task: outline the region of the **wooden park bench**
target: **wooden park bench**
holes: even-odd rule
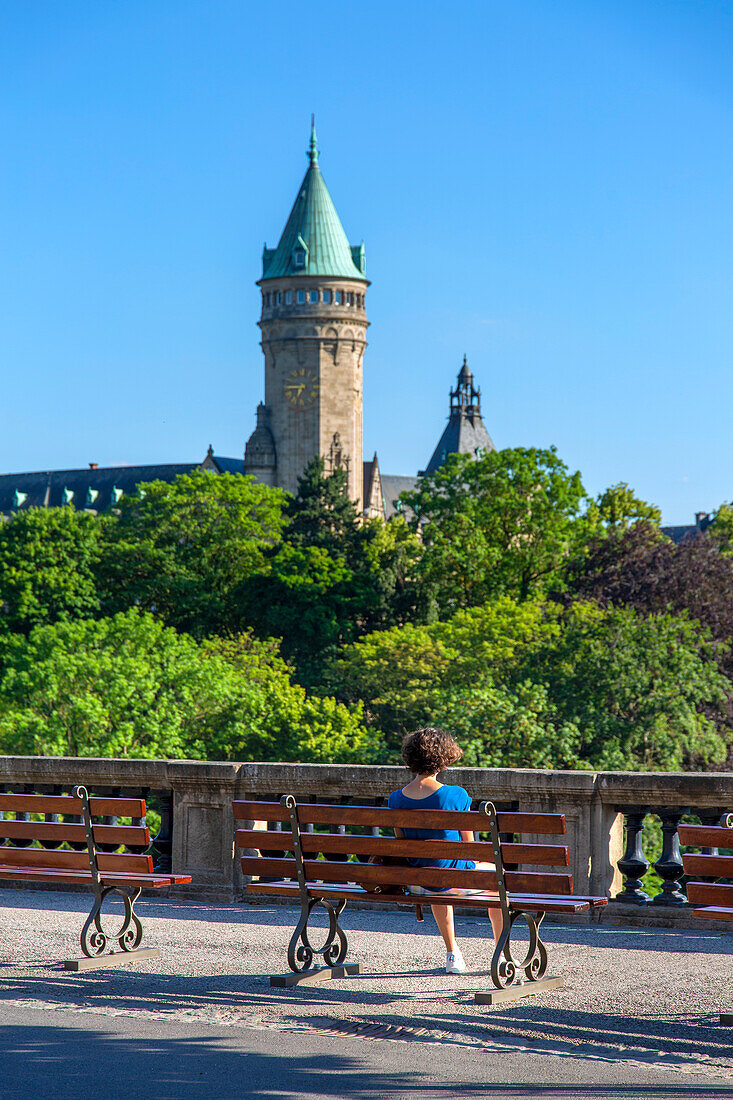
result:
[[[492,802],[482,802],[478,811],[384,809],[366,806],[299,804],[288,794],[277,803],[237,801],[233,804],[235,823],[246,823],[235,832],[238,847],[245,850],[241,862],[243,874],[260,878],[246,887],[248,892],[300,899],[301,913],[286,954],[292,975],[271,977],[272,985],[292,985],[304,980],[317,981],[361,972],[361,964],[345,964],[348,942],[338,919],[348,900],[368,898],[377,904],[414,905],[421,921],[423,905],[456,905],[503,911],[503,929],[489,966],[495,990],[475,995],[477,1003],[488,1004],[517,999],[562,985],[562,977],[545,978],[548,953],[538,931],[545,913],[576,914],[607,903],[606,897],[574,897],[567,846],[560,843],[524,843],[500,838],[500,834],[537,834],[558,837],[567,833],[563,814],[497,812]],[[455,830],[489,834],[490,840],[474,842],[395,838],[393,828]],[[467,859],[494,863],[496,870],[484,871],[409,866],[410,857]],[[329,926],[324,945],[315,948],[309,939],[308,924],[312,909],[321,904],[328,914]],[[514,959],[511,948],[512,929],[521,916],[529,928],[529,945],[524,959]],[[288,831],[255,829],[255,823],[284,823]],[[433,892],[436,887],[471,891],[459,896]],[[313,965],[314,955],[322,955],[325,966],[317,970]],[[520,870],[521,866],[560,868],[564,870]],[[423,888],[421,894],[410,894],[409,887]],[[355,828],[361,831],[356,835],[345,832]],[[376,858],[389,862],[369,863]]]
[[[149,830],[142,822],[146,815],[146,804],[142,798],[110,797],[89,797],[86,787],[76,786],[71,795],[52,795],[33,793],[0,793],[0,879],[27,882],[89,885],[94,893],[94,904],[81,932],[81,948],[85,958],[66,962],[67,969],[85,969],[158,956],[158,949],[137,951],[142,938],[142,923],[133,908],[143,888],[160,888],[190,882],[190,876],[162,874],[154,870],[152,856],[143,853],[150,843]],[[124,904],[124,920],[118,931],[108,934],[102,927],[102,904],[113,891],[121,896]],[[117,825],[117,818],[130,818],[139,824]],[[120,952],[111,951],[111,940],[119,944]]]
[[[716,852],[718,848],[733,850],[733,813],[723,814],[719,825],[713,826],[679,824],[678,829],[679,842],[684,845],[715,849],[707,853],[683,853],[682,859],[685,875],[691,876],[686,888],[688,902],[694,906],[693,917],[723,921],[733,921],[733,884],[722,882],[710,881],[720,877],[733,878],[733,855],[721,855]],[[721,1024],[733,1025],[733,1013],[720,1013]]]

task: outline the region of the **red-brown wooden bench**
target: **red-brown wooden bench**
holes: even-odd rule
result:
[[[475,995],[478,1004],[522,998],[562,984],[562,978],[546,978],[547,952],[538,930],[545,913],[573,914],[606,904],[608,898],[574,896],[567,846],[560,843],[525,843],[501,839],[499,834],[534,834],[558,837],[567,833],[563,814],[497,812],[492,802],[482,802],[478,811],[384,809],[366,806],[298,804],[291,794],[276,803],[239,801],[233,803],[237,845],[246,851],[241,860],[243,875],[260,878],[247,884],[247,892],[300,899],[301,915],[286,951],[292,975],[271,977],[272,985],[291,985],[303,980],[317,981],[361,972],[360,964],[343,965],[349,945],[338,919],[349,899],[370,899],[377,904],[414,905],[421,920],[423,904],[450,904],[484,909],[501,908],[504,926],[489,967],[495,990]],[[490,840],[474,842],[396,838],[393,829],[441,829],[489,833]],[[406,863],[409,857],[470,859],[494,863],[496,871],[412,867]],[[329,930],[323,947],[313,947],[308,934],[308,921],[314,906],[324,905],[329,918]],[[511,949],[512,928],[521,916],[529,927],[529,947],[523,960],[514,959]],[[447,887],[473,891],[460,897],[438,893],[410,894],[408,887],[420,887],[428,891]],[[287,831],[254,829],[262,822],[285,824]],[[376,856],[398,861],[387,865],[366,862]],[[520,865],[559,868],[563,870],[519,870]],[[313,955],[321,955],[326,967],[314,969]],[[360,835],[346,834],[345,829],[360,829]],[[317,831],[323,829],[342,829],[341,833]]]
[[[682,860],[685,874],[691,876],[686,888],[688,901],[694,906],[693,917],[722,921],[733,921],[733,884],[710,881],[702,881],[698,879],[733,878],[733,855],[722,855],[715,853],[683,853]],[[724,814],[719,825],[713,826],[679,824],[678,837],[681,844],[691,846],[733,850],[733,813]],[[720,1023],[733,1025],[733,1013],[720,1013]]]
[[[190,882],[190,876],[162,874],[154,870],[152,857],[144,852],[151,842],[147,825],[109,823],[109,819],[126,818],[141,821],[146,817],[146,804],[142,798],[108,797],[89,797],[86,787],[76,786],[71,795],[52,795],[33,793],[0,793],[0,880],[90,885],[94,895],[94,904],[81,932],[81,946],[85,960],[71,960],[65,964],[70,969],[88,969],[95,965],[110,965],[158,955],[157,949],[137,951],[142,938],[142,924],[133,907],[143,888],[160,888]],[[124,920],[119,930],[110,934],[102,928],[102,904],[113,891],[121,896],[124,904]],[[111,952],[111,940],[119,944],[120,952]]]

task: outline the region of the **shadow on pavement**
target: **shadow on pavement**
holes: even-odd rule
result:
[[[237,1095],[252,1098],[316,1097],[361,1100],[418,1096],[427,1098],[472,1097],[518,1098],[537,1097],[637,1100],[641,1094],[654,1100],[705,1100],[733,1095],[733,1088],[709,1087],[682,1081],[678,1085],[641,1083],[631,1084],[595,1083],[488,1083],[483,1065],[467,1075],[465,1062],[456,1080],[444,1066],[441,1080],[436,1048],[404,1047],[400,1061],[394,1052],[365,1043],[335,1053],[321,1050],[311,1034],[307,1054],[300,1053],[292,1036],[277,1036],[278,1054],[265,1049],[271,1035],[172,1037],[116,1034],[103,1030],[50,1025],[0,1026],[0,1058],[3,1068],[3,1097],[65,1100],[90,1095],[102,1100],[124,1096],[126,1100],[165,1100],[192,1095],[201,1100]]]
[[[493,1051],[502,1044],[531,1053],[609,1061],[635,1061],[690,1068],[710,1061],[731,1071],[731,1032],[710,1015],[667,1015],[651,1013],[643,1017],[576,1011],[533,1004],[465,1012],[473,997],[464,991],[443,997],[438,1010],[431,994],[417,994],[373,993],[360,987],[358,978],[347,989],[330,986],[305,986],[295,989],[271,989],[266,976],[231,974],[200,977],[148,974],[127,970],[94,972],[78,976],[49,967],[43,975],[14,977],[0,973],[0,1002],[44,1003],[52,1008],[133,1015],[147,1022],[190,1019],[205,1011],[211,1024],[217,1014],[240,1027],[266,1025],[271,1019],[273,1004],[278,1006],[282,1028],[324,1031],[344,1017],[355,1023],[425,1028],[443,1043]],[[410,1011],[400,1012],[400,1001],[410,1001]]]

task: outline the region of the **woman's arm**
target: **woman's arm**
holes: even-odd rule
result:
[[[474,842],[474,835],[473,831],[469,831],[461,830],[460,835],[461,841],[470,843]]]

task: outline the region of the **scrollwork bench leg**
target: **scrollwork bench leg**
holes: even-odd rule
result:
[[[562,986],[564,979],[557,977],[544,979],[548,961],[547,950],[540,936],[539,929],[545,912],[532,913],[513,911],[505,923],[493,954],[491,965],[491,976],[496,990],[475,995],[475,1004],[494,1004],[534,995],[545,990]],[[529,940],[525,957],[519,962],[513,956],[511,948],[511,937],[514,925],[521,916],[527,921]]]
[[[114,886],[102,887],[95,897],[94,904],[81,932],[81,949],[87,958],[96,958],[108,952],[108,946],[111,940],[117,942],[121,951],[127,952],[134,951],[140,944],[142,937],[142,923],[134,911],[134,906],[141,893],[140,888],[130,889]],[[118,932],[107,933],[102,926],[102,906],[108,895],[115,891],[122,897],[124,905],[124,920]]]
[[[319,982],[361,973],[363,969],[361,964],[343,964],[348,948],[347,938],[338,920],[346,905],[346,898],[333,903],[327,898],[309,898],[302,908],[300,917],[288,946],[287,956],[291,974],[271,976],[270,986],[281,987]],[[313,909],[320,905],[327,911],[329,924],[325,941],[320,947],[313,946],[309,937],[308,924]],[[321,968],[312,967],[314,955],[321,955],[326,965]]]

